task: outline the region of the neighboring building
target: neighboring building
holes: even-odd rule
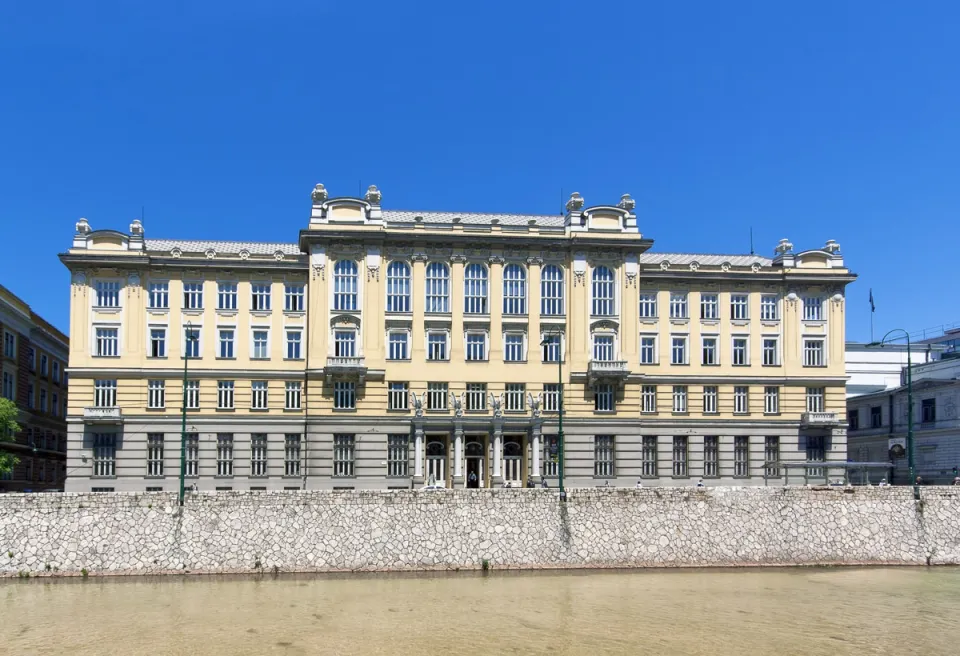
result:
[[[846,393],[849,398],[894,388],[903,384],[903,373],[907,365],[907,348],[906,344],[889,343],[882,346],[848,342],[845,349],[845,359],[847,376]],[[916,365],[939,359],[945,348],[938,345],[913,343],[910,349],[911,363]]]
[[[950,327],[944,327],[941,335],[917,340],[915,343],[927,345],[935,345],[943,349],[943,357],[960,357],[960,326],[954,324]]]
[[[947,358],[912,366],[916,472],[928,483],[950,484],[956,475],[953,470],[960,466],[960,420],[957,415],[960,402],[960,358]],[[907,459],[905,452],[908,421],[906,386],[898,386],[892,389],[848,399],[849,453],[852,462],[894,462],[893,482],[909,483]]]
[[[0,449],[14,454],[19,460],[12,473],[0,476],[0,492],[19,492],[63,489],[66,472],[66,444],[67,381],[66,366],[69,350],[69,338],[32,311],[28,305],[5,287],[0,286],[0,335],[3,341],[2,366],[2,396],[15,401],[20,409],[18,422],[22,429],[13,442],[0,442]]]
[[[774,257],[649,253],[652,241],[638,231],[633,199],[587,208],[576,193],[563,216],[383,210],[375,186],[362,198],[330,198],[318,184],[308,224],[295,244],[147,239],[138,220],[127,234],[78,224],[72,248],[60,257],[72,273],[70,453],[68,490],[174,490],[180,468],[180,406],[187,397],[187,483],[200,489],[405,488],[434,480],[443,486],[521,486],[528,476],[557,483],[559,381],[561,374],[567,485],[688,485],[702,476],[708,484],[782,485],[782,463],[845,463],[844,286],[856,278],[845,266],[837,244],[796,254],[784,239]],[[190,365],[186,393],[181,382],[185,351]],[[824,469],[810,466],[809,478],[822,481]]]

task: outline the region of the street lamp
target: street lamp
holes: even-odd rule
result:
[[[194,342],[198,341],[198,336],[193,332],[192,322],[187,322],[184,333],[184,341],[183,358],[184,362],[183,385],[181,438],[180,461],[179,492],[179,505],[183,506],[184,502],[185,490],[186,450],[186,427],[187,401],[187,380],[189,356],[189,345]]]
[[[557,401],[558,419],[558,473],[560,496],[560,501],[566,501],[566,493],[564,487],[564,445],[563,422],[563,385],[562,366],[563,358],[561,332],[559,328],[554,335],[545,337],[541,342],[541,346],[548,344],[552,339],[556,339],[557,351],[558,375],[558,397]]]
[[[913,416],[912,373],[911,346],[909,333],[905,329],[897,328],[889,331],[879,342],[870,342],[866,347],[884,346],[892,333],[902,333],[906,339],[907,345],[907,401],[908,405],[907,412],[907,447],[908,465],[910,481],[913,486],[915,498],[919,498],[919,491],[917,487],[915,475],[914,445]],[[891,417],[891,427],[893,424],[893,417]]]

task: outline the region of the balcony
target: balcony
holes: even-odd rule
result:
[[[116,406],[109,407],[85,407],[83,410],[83,418],[86,423],[97,424],[123,424],[123,418],[121,408]]]
[[[630,374],[627,361],[609,361],[591,360],[588,366],[588,379],[591,386],[600,381],[619,384],[623,383]]]
[[[362,385],[368,371],[363,357],[328,356],[326,365],[324,369],[324,374],[329,384],[334,377],[349,378],[355,378]]]
[[[836,412],[806,412],[801,415],[801,427],[834,427],[839,425],[840,421]]]

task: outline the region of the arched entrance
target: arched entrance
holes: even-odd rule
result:
[[[523,452],[522,437],[516,436],[505,436],[503,446],[503,464],[504,472],[503,474],[504,484],[513,487],[523,487]]]
[[[484,444],[481,437],[468,437],[465,445],[466,483],[466,488],[479,488],[485,486],[484,451],[485,453]]]
[[[428,442],[426,446],[426,481],[428,485],[434,485],[446,487],[447,446],[445,441],[435,439]]]

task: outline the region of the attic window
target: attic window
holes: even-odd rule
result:
[[[415,222],[423,222],[423,217],[418,215],[414,217]]]
[[[491,225],[498,225],[500,222],[501,221],[497,218],[492,218],[491,221]]]

